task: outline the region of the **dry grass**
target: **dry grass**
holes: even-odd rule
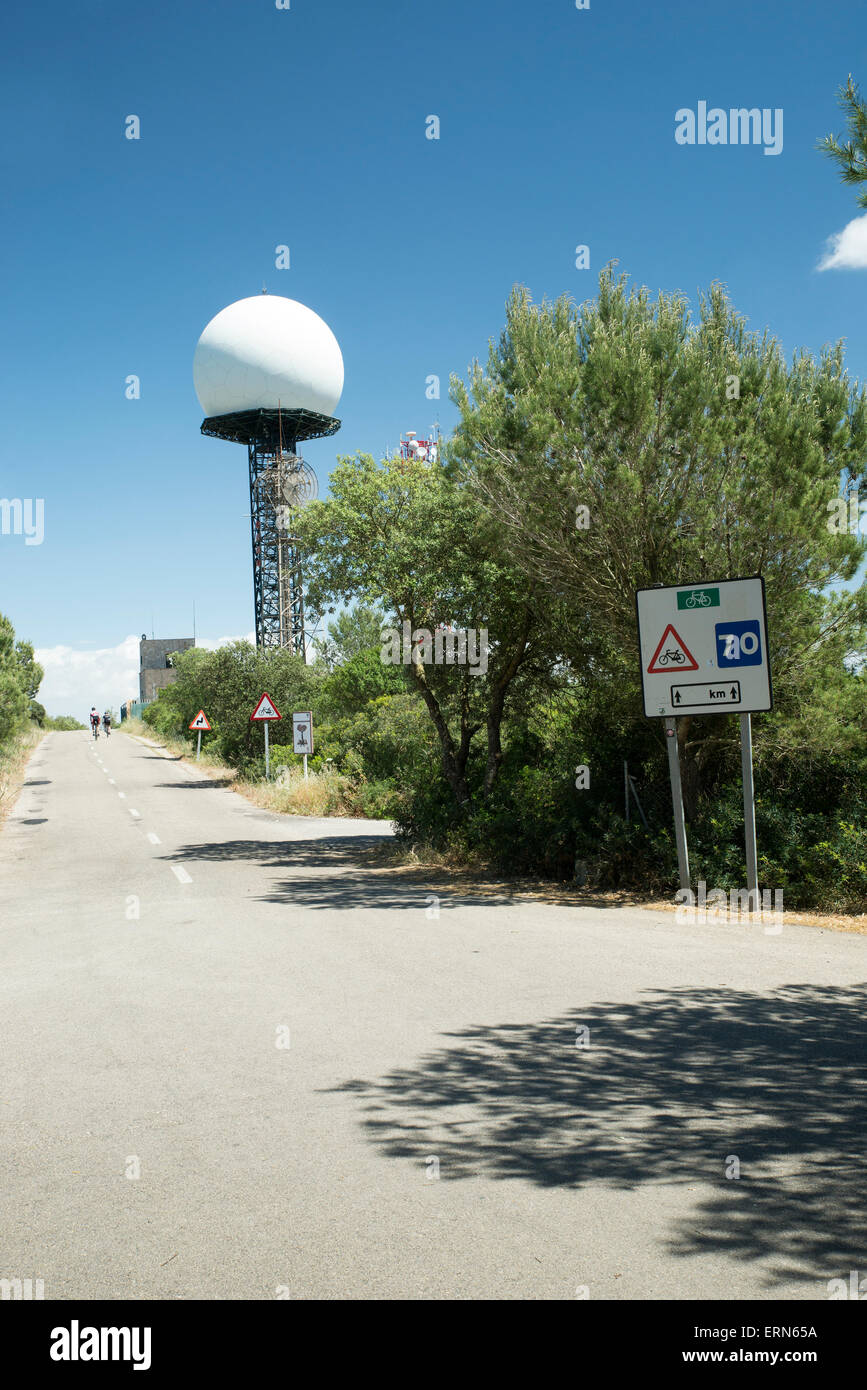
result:
[[[302,771],[285,769],[273,783],[251,783],[239,781],[235,789],[262,808],[282,814],[318,817],[353,814],[349,801],[349,785],[347,779],[332,771],[312,772],[305,778]]]
[[[4,821],[16,800],[23,783],[26,765],[33,751],[45,736],[45,732],[32,726],[9,744],[0,748],[0,826]]]

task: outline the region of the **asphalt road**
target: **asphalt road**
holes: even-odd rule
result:
[[[867,994],[863,984],[867,938],[786,924],[778,935],[751,924],[684,926],[670,914],[482,898],[359,867],[358,845],[390,833],[385,823],[275,817],[129,737],[52,733],[34,754],[21,797],[0,837],[0,1004],[3,1020],[0,1278],[43,1278],[46,1299],[488,1298],[493,1299],[828,1298],[828,1280],[867,1270],[863,1187]]]

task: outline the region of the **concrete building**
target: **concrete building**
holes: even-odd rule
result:
[[[195,646],[195,639],[190,637],[173,639],[149,639],[143,634],[140,644],[140,701],[146,703],[154,699],[159,691],[172,683],[177,677],[170,663],[172,653],[183,651]]]

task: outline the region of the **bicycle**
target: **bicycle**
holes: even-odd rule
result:
[[[668,649],[658,657],[658,665],[665,666],[671,662],[678,665],[683,663],[685,659],[684,653],[677,649],[673,651]]]
[[[93,738],[98,741],[99,733],[99,724],[94,722],[92,726]]]
[[[711,602],[710,595],[700,591],[691,593],[685,601],[685,607],[689,609],[693,609],[697,606],[703,607],[710,606]]]

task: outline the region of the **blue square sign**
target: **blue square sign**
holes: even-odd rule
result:
[[[761,665],[763,661],[760,626],[758,620],[743,620],[745,621],[725,622],[715,624],[717,652],[717,664],[719,668],[725,668]]]

